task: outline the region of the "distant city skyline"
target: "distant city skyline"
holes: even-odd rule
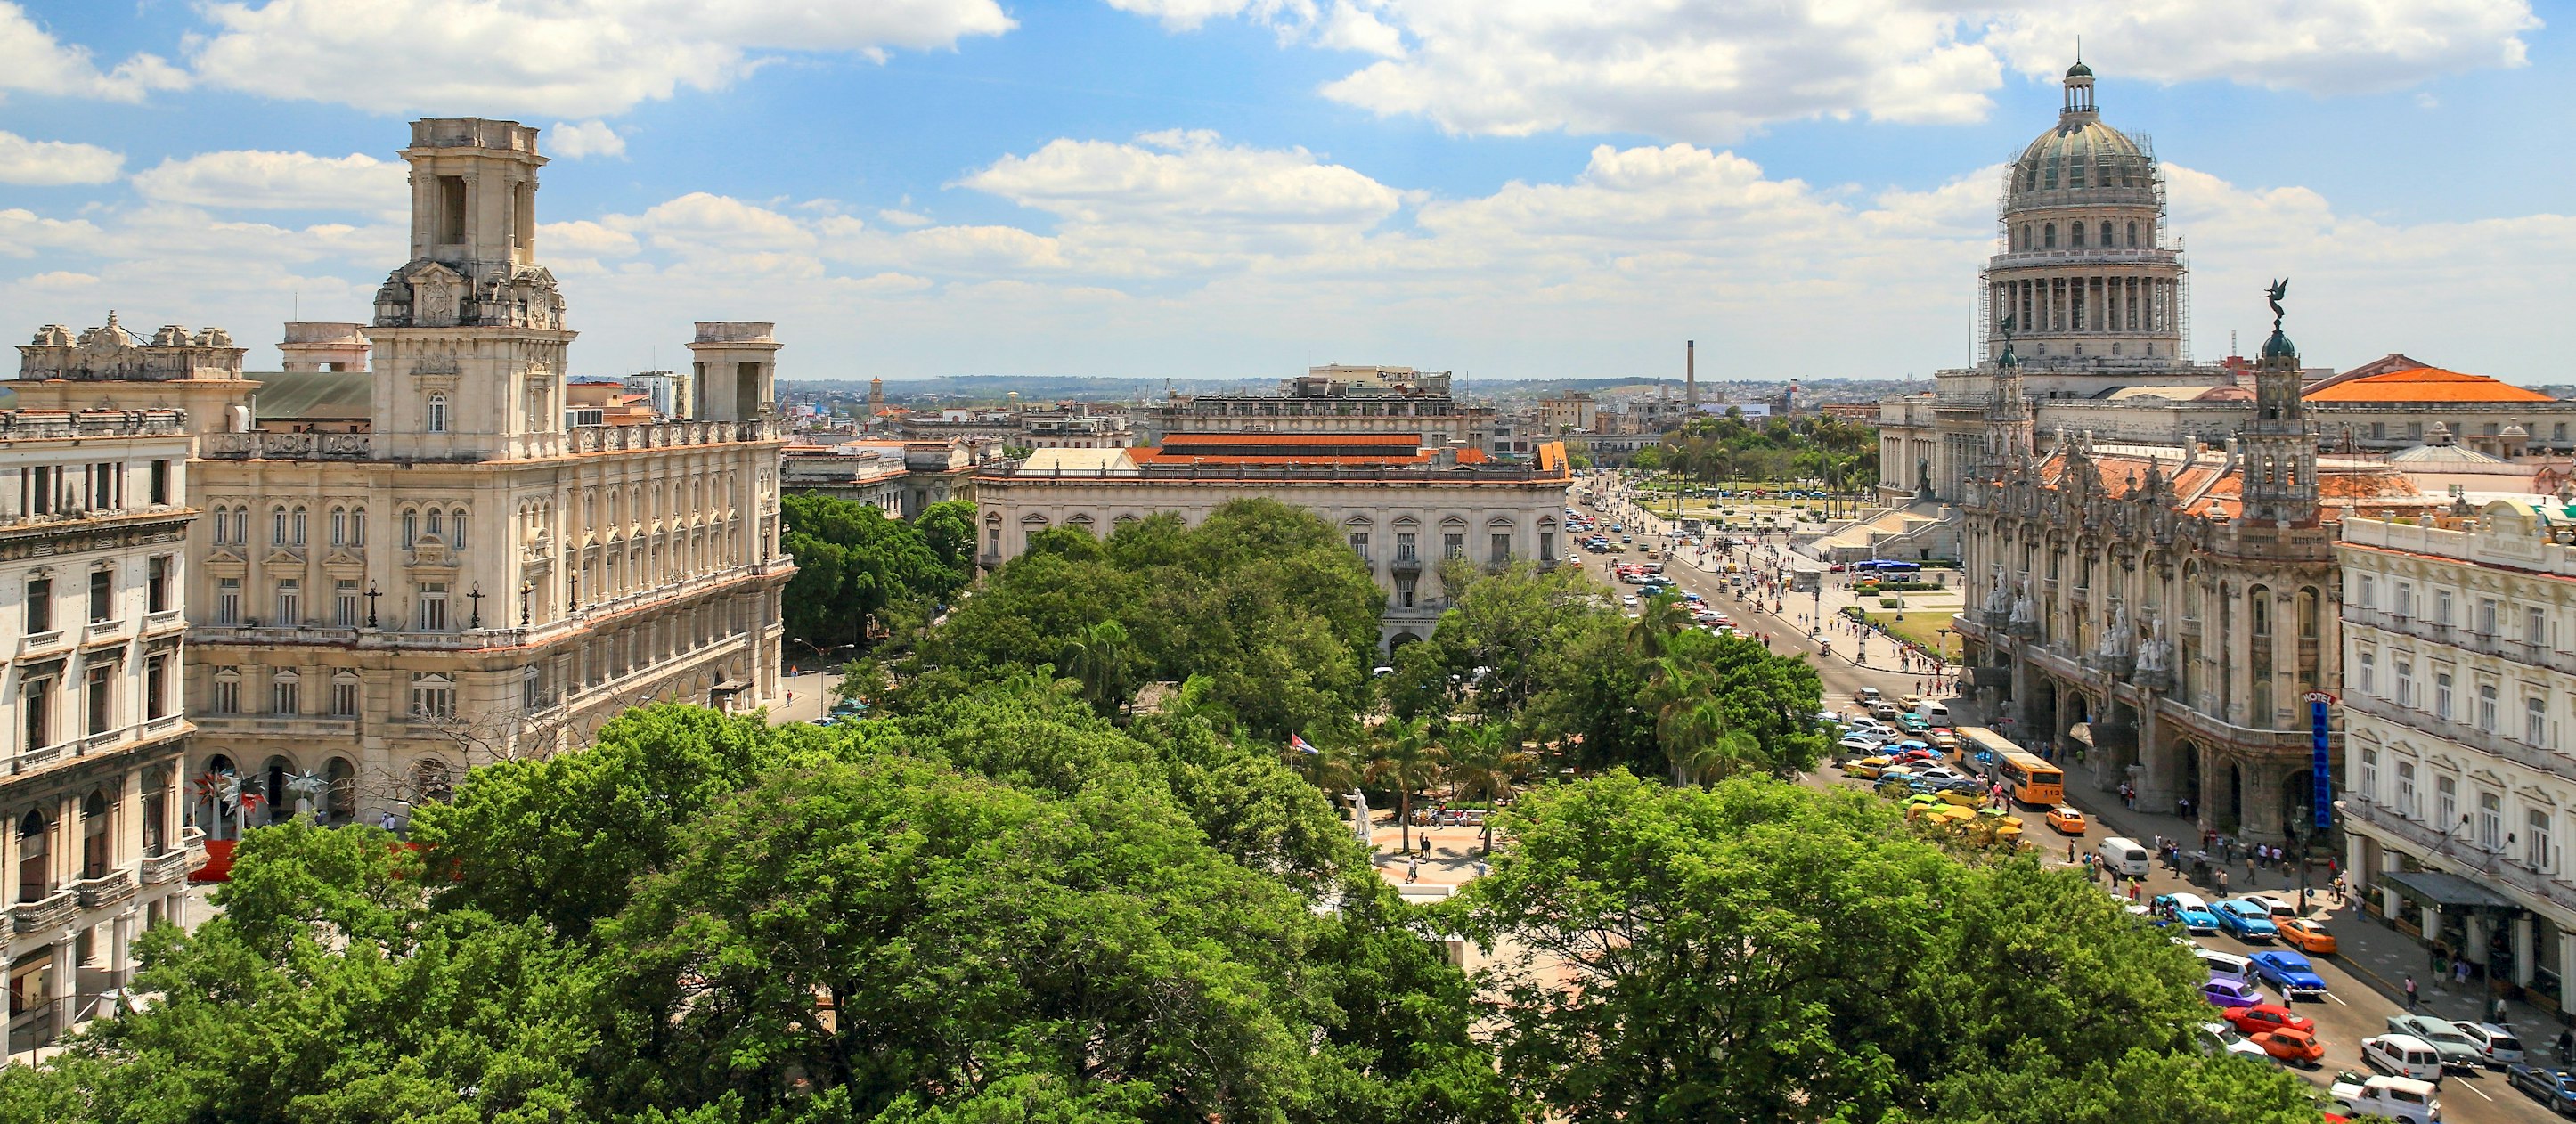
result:
[[[45,322],[222,325],[272,368],[282,320],[369,320],[373,291],[402,249],[404,120],[420,115],[505,117],[540,126],[549,156],[537,256],[564,283],[577,376],[681,364],[692,319],[776,320],[786,380],[980,375],[1274,378],[1330,361],[1383,362],[1507,379],[1678,376],[1683,338],[1698,338],[1703,381],[1921,377],[1971,360],[1975,269],[1992,247],[2001,162],[2057,119],[2057,82],[2081,35],[2107,122],[2155,140],[2193,267],[2191,346],[2206,360],[2263,326],[2262,283],[2294,277],[2293,328],[2311,365],[2349,367],[2392,351],[2522,384],[2565,383],[2553,299],[2576,281],[2576,223],[2562,185],[2576,181],[2576,88],[2563,33],[2521,0],[2287,0],[2269,5],[1982,7],[1718,3],[1459,9],[1422,0],[916,0],[833,9],[792,3],[266,0],[203,6],[0,4],[0,294],[22,334]]]

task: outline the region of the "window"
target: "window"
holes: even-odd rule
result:
[[[2414,685],[2410,663],[2403,661],[2396,661],[2393,666],[2396,695],[2395,701],[2400,705],[2410,707],[2414,706]]]
[[[549,695],[542,669],[534,664],[523,670],[523,707],[531,711],[541,709],[549,705]]]
[[[1444,559],[1451,560],[1459,560],[1464,558],[1464,535],[1460,533],[1448,533],[1443,536]]]
[[[218,671],[213,682],[213,693],[210,703],[210,711],[219,714],[240,714],[239,677],[237,669],[226,668]]]
[[[2372,576],[2362,575],[2356,578],[2355,587],[2354,604],[2366,608],[2376,608],[2375,581]]]
[[[2437,717],[2448,721],[2454,717],[2453,676],[2448,673],[2437,673],[2435,677],[2434,710]]]
[[[300,610],[300,579],[281,579],[276,584],[274,599],[274,617],[272,623],[279,627],[298,627],[302,621]]]
[[[2481,848],[2491,852],[2501,851],[2502,845],[2502,829],[2501,798],[2499,794],[2481,791],[2478,795],[2478,809],[2476,817],[2478,844]]]
[[[334,584],[335,626],[343,628],[358,628],[361,621],[359,583],[353,579],[337,579]]]
[[[2401,761],[2396,764],[2396,809],[2401,816],[2414,818],[2416,814],[2415,766],[2412,762]]]
[[[2055,248],[2057,244],[2056,227],[2054,223],[2043,224],[2042,232],[2044,248]],[[2052,165],[2050,179],[2054,180],[2054,169]]]
[[[2386,428],[2386,423],[2382,421],[2374,421],[2369,423],[2368,430],[2369,437],[2374,440],[2383,440],[2387,437]]]
[[[2138,224],[2134,221],[2129,221],[2126,226],[2126,248],[2134,249],[2138,247]]]
[[[343,673],[334,677],[330,701],[330,715],[337,717],[355,717],[360,711],[360,681],[353,675]]]
[[[402,544],[407,547],[416,547],[419,540],[418,512],[413,509],[405,509],[402,514]]]
[[[437,181],[439,208],[438,212],[440,243],[448,245],[458,245],[465,242],[468,207],[467,199],[468,191],[466,179],[461,176],[438,176]]]
[[[248,508],[243,506],[237,506],[232,509],[232,521],[233,527],[231,541],[236,545],[247,545],[248,537]]]
[[[171,483],[171,461],[164,459],[150,461],[148,488],[150,501],[153,505],[168,505],[171,501],[172,490]]]
[[[1399,608],[1413,608],[1416,604],[1416,578],[1410,574],[1397,577],[1397,603]]]
[[[83,840],[82,879],[99,879],[107,876],[110,868],[110,846],[113,837],[110,831],[111,807],[107,799],[100,792],[93,792],[83,801],[81,809]]]
[[[2528,643],[2539,645],[2547,643],[2546,615],[2542,608],[2527,608],[2525,612],[2525,633],[2524,638]]]
[[[2267,589],[2256,587],[2248,592],[2248,605],[2252,634],[2258,636],[2267,636],[2271,634],[2270,610],[2272,601]]]
[[[114,729],[113,706],[117,666],[113,662],[94,665],[87,669],[84,696],[87,713],[87,733],[92,736],[105,734]]]
[[[114,595],[115,575],[111,569],[93,570],[89,576],[88,604],[89,620],[93,622],[103,622],[114,618]]]
[[[174,558],[170,556],[157,556],[147,560],[147,612],[156,614],[168,611],[172,608],[171,585]]]
[[[2113,227],[2110,221],[2102,221],[2099,228],[2099,245],[2104,248],[2109,248],[2113,246]]]
[[[2356,674],[2356,686],[2361,693],[2372,694],[2376,693],[2375,682],[2375,670],[2376,658],[2374,653],[2363,652],[2358,655]]]
[[[2376,801],[2377,797],[2378,759],[2378,751],[2374,748],[2363,748],[2360,757],[2360,790],[2363,798]]]
[[[25,585],[26,619],[26,631],[30,634],[39,634],[54,631],[52,594],[52,584],[49,578],[30,579]]]
[[[2433,826],[2447,834],[2461,822],[2457,808],[2457,781],[2455,777],[2444,775],[2437,775],[2434,782],[2435,794]]]
[[[237,625],[241,619],[241,578],[218,578],[214,611],[214,623],[218,625]]]
[[[2524,863],[2536,871],[2547,873],[2554,872],[2552,816],[2546,809],[2527,809],[2524,833]]]
[[[1349,545],[1359,559],[1365,562],[1369,560],[1369,535],[1365,533],[1353,533],[1348,535],[1348,541]]]
[[[2481,599],[2478,606],[2475,627],[2476,633],[2487,636],[2497,635],[2498,605],[2494,599]]]
[[[143,700],[146,720],[164,718],[171,712],[168,701],[170,657],[166,655],[154,655],[145,660],[144,691]]]
[[[288,512],[283,506],[272,508],[272,545],[283,546],[289,543]]]
[[[411,712],[415,718],[445,719],[454,717],[456,705],[455,687],[451,681],[440,675],[414,673],[411,687]]]
[[[367,540],[367,516],[363,506],[350,510],[350,530],[349,545],[353,547],[363,547]]]
[[[1500,566],[1508,563],[1511,556],[1511,535],[1507,533],[1495,533],[1490,535],[1490,561],[1493,565]]]
[[[40,811],[30,810],[20,822],[18,835],[20,902],[41,901],[51,893],[49,856],[50,826]]]
[[[141,805],[143,849],[146,855],[155,857],[169,851],[168,811],[171,790],[165,787],[155,787],[144,794]]]
[[[53,699],[53,680],[49,678],[30,678],[25,681],[21,689],[21,706],[24,739],[22,751],[33,751],[47,747],[54,742],[52,721]]]
[[[301,547],[307,544],[307,509],[300,505],[292,509],[290,517],[289,540],[292,546]]]
[[[448,427],[448,398],[443,394],[433,394],[428,397],[426,413],[426,431],[432,433],[445,433]]]
[[[1396,536],[1396,560],[1400,562],[1418,562],[1416,541],[1418,536],[1412,532],[1398,532]]]
[[[2413,588],[2410,583],[2400,581],[2394,585],[2394,614],[2400,616],[2412,616],[2415,610]]]
[[[2434,600],[2434,623],[2447,626],[2453,623],[2453,596],[2449,590],[2436,590]]]
[[[2081,222],[2070,223],[2069,230],[2070,248],[2083,248],[2086,244],[2086,226]],[[2070,166],[2070,178],[2071,186],[2081,186],[2082,169],[2080,164]]]
[[[2499,688],[2492,685],[2479,685],[2478,690],[2477,708],[2475,719],[2477,727],[2484,732],[2493,733],[2498,729],[2500,702]]]
[[[211,509],[209,522],[211,542],[216,545],[224,545],[229,542],[227,509],[220,505]]]
[[[2297,596],[2297,607],[2299,634],[2302,639],[2314,640],[2319,638],[2320,620],[2320,599],[2318,591],[2314,587],[2301,588]]]
[[[329,541],[331,546],[338,547],[347,545],[347,512],[345,508],[334,507],[329,514]]]
[[[448,610],[447,589],[445,583],[420,583],[417,595],[417,628],[423,631],[446,631],[448,627]]]
[[[300,678],[294,671],[282,671],[274,673],[271,680],[270,713],[280,715],[295,715],[301,713],[300,698]]]
[[[1539,556],[1542,561],[1552,561],[1556,560],[1555,543],[1555,533],[1551,531],[1540,531],[1539,536]]]
[[[2546,748],[2549,744],[2547,725],[2547,703],[2542,697],[2530,696],[2525,699],[2524,741],[2531,746]]]

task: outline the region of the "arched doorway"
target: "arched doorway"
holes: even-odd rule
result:
[[[2193,742],[2185,740],[2178,743],[2177,750],[2181,760],[2183,775],[2179,795],[2181,799],[2189,801],[2189,813],[2177,812],[2196,824],[2204,822],[2208,812],[2204,795],[2205,776],[2203,766],[2204,749]]]
[[[296,772],[294,764],[283,756],[271,756],[257,779],[261,800],[260,819],[263,824],[274,824],[292,818],[294,811],[293,799],[287,788],[287,779]]]
[[[2313,769],[2304,768],[2291,772],[2280,788],[2278,811],[2285,834],[2295,838],[2314,834],[2313,819]]]
[[[351,823],[355,819],[356,786],[354,768],[347,759],[334,756],[326,762],[324,772],[325,788],[320,819],[326,824],[339,826]]]
[[[2243,770],[2240,765],[2230,762],[2225,767],[2224,779],[2225,787],[2221,801],[2223,816],[2218,822],[2222,829],[2234,831],[2244,822],[2244,783]]]

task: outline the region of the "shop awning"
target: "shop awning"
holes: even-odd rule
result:
[[[2382,872],[2376,878],[2398,885],[2409,897],[2442,907],[2512,909],[2520,907],[2475,881],[2452,873],[2435,871]]]

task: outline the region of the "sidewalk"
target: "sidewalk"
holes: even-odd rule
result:
[[[2412,974],[2418,984],[2419,1012],[2451,1020],[2482,1022],[2489,1019],[2494,999],[2485,980],[2472,978],[2463,989],[2432,969],[2432,948],[2400,933],[2384,921],[2362,912],[2358,897],[2339,903],[2325,886],[2333,878],[2322,864],[2312,867],[2309,917],[2325,924],[2339,945],[2331,958],[2403,1009],[2405,976]],[[2115,794],[2092,796],[2091,817],[2132,839],[2144,842],[2158,835],[2186,840],[2187,851],[2199,837],[2199,829],[2181,818],[2100,804],[2119,800]],[[2545,1051],[2566,1019],[2518,1000],[2507,1000],[2507,1021],[2542,1040],[2525,1043],[2532,1049]],[[2290,900],[2296,902],[2297,873],[2276,868],[2257,872],[2260,892],[2289,891]],[[2229,896],[2258,891],[2247,884],[2241,861],[2230,868]]]

